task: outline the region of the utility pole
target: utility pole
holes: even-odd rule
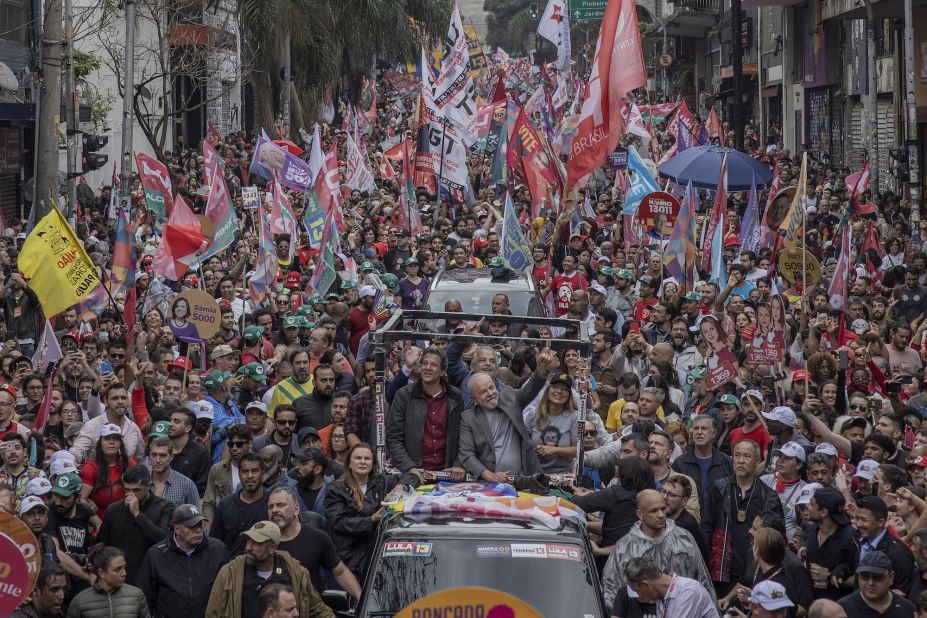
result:
[[[33,151],[33,171],[32,175],[33,189],[33,206],[38,202],[37,179],[37,171],[39,167],[39,132],[41,124],[41,101],[43,62],[44,23],[41,18],[43,11],[41,0],[32,0],[33,33],[34,41],[33,47],[34,51],[32,70],[32,99],[35,111],[35,121]],[[20,218],[25,220],[24,201],[20,207]]]
[[[876,197],[879,192],[879,159],[877,133],[877,102],[878,98],[875,53],[875,19],[871,0],[864,0],[866,12],[867,28],[867,91],[868,123],[869,127],[868,131],[867,150],[870,167],[870,185],[873,202],[877,203]]]
[[[734,86],[733,124],[735,133],[735,148],[742,151],[744,147],[743,96],[743,65],[742,16],[741,0],[731,0],[732,44],[732,63]]]
[[[79,124],[79,113],[78,92],[76,91],[73,41],[74,35],[72,5],[72,0],[64,0],[64,67],[66,71],[65,84],[65,99],[67,132],[66,136],[67,154],[67,192],[68,214],[75,212],[77,201],[77,178],[82,172],[82,168],[78,169],[78,153],[82,142]]]
[[[284,78],[283,125],[285,134],[281,139],[289,139],[290,131],[290,117],[292,84],[291,75],[291,38],[288,31],[284,39]]]
[[[123,83],[122,137],[122,154],[120,176],[120,185],[122,193],[123,204],[127,209],[131,188],[131,181],[133,150],[133,135],[134,131],[133,120],[134,84],[134,49],[136,29],[136,0],[125,0],[124,4],[125,8],[126,29],[125,56]]]
[[[36,164],[33,202],[34,218],[36,222],[51,211],[52,201],[58,195],[58,123],[61,99],[62,39],[62,23],[63,19],[62,0],[47,0],[42,45],[42,88],[39,99],[39,126],[36,135]]]
[[[919,153],[917,145],[918,131],[915,93],[914,60],[913,7],[912,0],[904,0],[904,54],[906,110],[906,148],[909,174],[908,185],[911,204],[912,236],[915,242],[920,242],[920,225],[922,200]]]

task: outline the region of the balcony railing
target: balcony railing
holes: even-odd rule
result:
[[[717,13],[719,10],[720,0],[674,0],[673,3],[676,9],[687,9],[712,12]]]

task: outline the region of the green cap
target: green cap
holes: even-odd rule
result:
[[[308,305],[312,305],[320,303],[323,299],[319,293],[313,292],[309,297],[306,302]]]
[[[701,302],[702,299],[700,294],[693,291],[691,291],[684,295],[684,300],[692,301]]]
[[[353,289],[357,289],[358,286],[356,281],[352,279],[343,279],[341,285],[341,289],[344,290]]]
[[[299,328],[303,329],[310,328],[314,328],[314,323],[309,320],[305,315],[298,315],[294,317],[296,317],[299,323]]]
[[[727,404],[734,405],[739,407],[741,404],[740,400],[734,395],[730,394],[724,394],[719,399],[719,404]]]
[[[409,257],[405,262],[405,266],[414,265],[419,265],[417,258],[413,257]]]
[[[617,273],[617,278],[622,279],[630,280],[634,281],[634,276],[632,272],[628,269],[620,269]]]
[[[163,437],[168,437],[169,422],[165,420],[161,420],[154,423],[152,426],[150,433],[150,437],[158,436]]]
[[[264,382],[267,378],[267,373],[262,363],[256,362],[251,362],[239,368],[237,373],[242,374],[258,382]]]
[[[282,329],[293,328],[299,328],[300,324],[299,316],[289,315],[284,318],[282,325]]]
[[[388,272],[387,274],[382,275],[381,280],[387,287],[391,292],[395,293],[399,291],[399,280],[397,276]]]
[[[333,302],[338,302],[340,301],[340,297],[338,294],[334,293],[330,293],[326,295],[325,299],[330,302],[335,301]]]
[[[610,277],[614,276],[614,271],[611,267],[606,265],[599,268],[598,273],[606,276]]]
[[[360,269],[361,271],[366,270],[371,270],[371,271],[375,270],[375,268],[373,264],[369,261],[365,261],[361,264]]]
[[[202,377],[201,380],[203,387],[208,391],[215,391],[221,389],[231,375],[230,373],[214,370]]]
[[[69,497],[80,492],[83,485],[82,481],[78,474],[74,473],[67,473],[58,477],[52,487],[51,492],[65,497]]]
[[[250,325],[245,328],[243,334],[244,341],[249,341],[253,343],[259,340],[264,333],[264,328],[260,326],[256,325]]]
[[[489,267],[494,268],[500,268],[505,267],[504,260],[499,256],[494,256],[489,262]]]
[[[696,366],[689,370],[687,374],[690,383],[695,380],[704,379],[706,376],[707,370],[705,366]]]

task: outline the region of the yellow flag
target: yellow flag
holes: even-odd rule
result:
[[[797,232],[802,225],[805,213],[807,198],[807,153],[804,153],[802,163],[799,180],[791,206],[779,229],[783,233],[785,246],[790,248],[795,246],[798,243]]]
[[[45,314],[49,318],[64,311],[86,297],[100,282],[95,267],[70,226],[56,207],[52,207],[51,212],[42,218],[35,226],[26,239],[18,258],[18,266],[23,276],[28,280],[29,286],[37,295]]]

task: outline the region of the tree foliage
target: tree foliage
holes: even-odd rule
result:
[[[484,9],[487,13],[487,42],[489,49],[495,50],[499,46],[511,54],[524,54],[528,52],[533,40],[531,34],[537,30],[537,21],[530,18],[530,0],[485,0]],[[542,11],[547,2],[538,1],[539,9]]]

